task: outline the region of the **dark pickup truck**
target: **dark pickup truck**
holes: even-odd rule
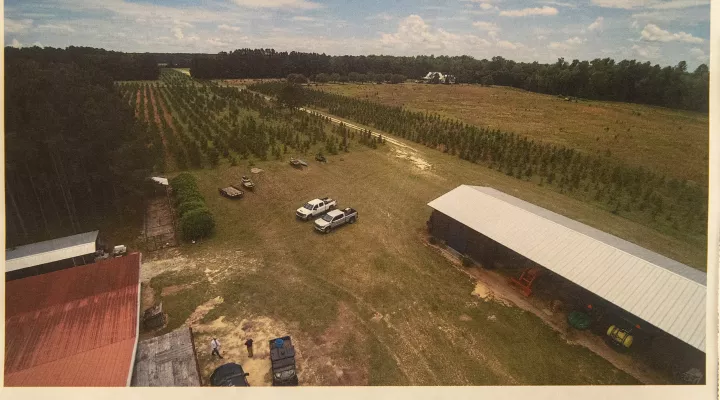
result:
[[[295,350],[289,335],[283,337],[269,340],[270,355],[271,363],[272,386],[297,386],[299,383],[296,372],[295,355]]]

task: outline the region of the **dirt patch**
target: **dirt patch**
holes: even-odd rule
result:
[[[320,337],[314,338],[312,351],[306,352],[307,356],[308,367],[304,373],[304,378],[322,385],[335,386],[339,385],[350,386],[361,386],[369,384],[369,359],[363,349],[365,345],[365,337],[357,334],[357,317],[346,303],[339,303],[337,319],[325,331]],[[345,353],[343,349],[348,341],[352,341],[352,348],[359,353],[354,358]]]
[[[395,157],[411,161],[415,167],[423,171],[431,169],[431,164],[419,157],[405,150],[396,148],[394,149],[395,153]]]
[[[491,289],[481,281],[477,281],[476,285],[472,293],[474,295],[479,297],[483,299],[487,302],[492,300],[498,303],[508,307],[512,307],[513,303],[500,295],[496,295]]]
[[[262,169],[253,167],[252,169],[251,167],[251,173],[258,174],[264,171]]]
[[[234,362],[242,365],[244,370],[249,373],[248,380],[251,386],[271,386],[269,350],[268,344],[269,340],[285,335],[292,330],[279,322],[267,317],[261,316],[246,319],[229,321],[223,316],[207,324],[199,324],[192,326],[195,333],[195,345],[197,350],[201,373],[206,381],[215,368],[227,362]],[[296,363],[301,385],[311,385],[315,383],[308,380],[305,373],[308,369],[306,361],[303,356],[304,342],[300,339],[293,336],[293,340],[296,350]],[[214,336],[220,341],[223,360],[211,356],[210,342]],[[248,338],[252,338],[254,342],[254,354],[252,358],[248,357],[245,342]]]
[[[207,313],[218,305],[224,302],[224,299],[219,296],[199,305],[195,310],[185,322],[184,325],[194,327]],[[166,291],[163,289],[163,293]],[[182,285],[185,286],[190,286],[188,285]]]
[[[153,288],[148,284],[141,284],[141,312],[155,305],[155,293]]]
[[[162,289],[161,296],[163,297],[172,295],[188,289],[192,287],[192,285],[190,284],[185,284],[183,285],[176,285],[165,287]]]
[[[462,321],[471,321],[472,319],[471,317],[465,314],[461,314],[459,317],[459,320]]]
[[[235,251],[213,252],[195,257],[191,259],[181,254],[175,247],[155,253],[158,257],[143,262],[141,269],[141,282],[147,282],[154,277],[166,272],[194,271],[204,273],[209,283],[215,284],[233,274],[240,273],[250,274],[257,272],[260,262],[256,259],[249,257],[242,251]]]

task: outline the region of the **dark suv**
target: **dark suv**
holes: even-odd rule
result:
[[[244,371],[241,365],[234,363],[227,363],[215,369],[215,370],[210,377],[210,382],[211,386],[250,386],[246,378],[249,374]]]

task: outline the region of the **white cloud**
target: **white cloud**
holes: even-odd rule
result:
[[[315,18],[306,16],[301,16],[297,15],[299,16],[294,16],[293,15],[292,20],[297,21],[315,21]]]
[[[184,34],[181,27],[180,26],[176,26],[172,28],[171,31],[175,37],[179,40],[181,40],[184,38]]]
[[[486,10],[497,9],[497,7],[492,5],[493,4],[485,3],[480,3],[479,6],[482,10]]]
[[[397,53],[410,54],[428,54],[432,53],[453,54],[465,54],[476,51],[478,47],[486,47],[490,45],[488,41],[475,35],[467,34],[460,35],[448,32],[440,28],[432,28],[419,15],[411,15],[399,22],[397,31],[393,33],[381,33],[380,44],[384,48]]]
[[[501,11],[500,14],[501,16],[516,17],[521,17],[537,15],[546,16],[552,16],[558,14],[558,10],[553,7],[544,6],[541,8],[528,8],[517,10],[509,10]]]
[[[649,2],[646,0],[592,0],[593,4],[600,7],[611,8],[631,9],[646,6]]]
[[[647,59],[655,59],[660,56],[659,47],[655,46],[647,46],[633,45],[632,48],[635,54],[636,54]]]
[[[6,33],[22,33],[27,31],[32,25],[33,19],[12,20],[14,19],[5,18],[4,23],[4,29]]]
[[[663,9],[681,9],[698,6],[704,6],[710,4],[710,0],[671,0],[667,1],[661,0],[592,0],[592,4],[602,7],[608,8],[631,9],[640,8]]]
[[[552,49],[567,50],[583,43],[587,40],[582,38],[576,36],[576,37],[566,39],[565,41],[559,42],[551,42],[548,46],[548,48]]]
[[[232,0],[232,2],[240,6],[252,8],[264,8],[293,9],[317,9],[322,7],[321,4],[305,0]]]
[[[650,4],[650,8],[655,9],[681,9],[698,6],[703,6],[711,4],[709,0],[672,0],[670,1],[658,1],[651,5]]]
[[[545,40],[547,37],[543,35],[541,35],[536,38],[539,40]]]
[[[672,12],[671,13],[659,11],[651,11],[647,12],[636,13],[632,14],[632,18],[639,19],[647,20],[651,20],[654,22],[666,22],[675,20],[679,18],[679,14]]]
[[[668,31],[664,30],[653,24],[647,24],[640,33],[643,40],[648,41],[670,42],[675,41],[691,43],[701,43],[705,40],[684,32],[672,33]]]
[[[496,46],[500,48],[507,49],[515,50],[525,46],[521,43],[517,42],[518,43],[513,43],[509,41],[503,40],[501,40],[496,42]]]
[[[480,21],[475,21],[477,22],[473,22],[473,26],[479,30],[484,31],[492,32],[496,32],[501,30],[495,23]]]
[[[497,31],[489,31],[487,35],[493,39],[497,40],[497,35],[498,35]]]
[[[226,47],[230,45],[218,38],[208,38],[206,42],[212,46],[219,47]]]
[[[22,44],[15,38],[14,37],[11,43],[11,46],[17,48],[21,48],[22,46]]]
[[[593,23],[589,25],[587,29],[590,31],[596,31],[594,30],[602,31],[604,26],[604,18],[602,17],[598,17]]]
[[[220,24],[222,25],[218,25],[218,30],[227,31],[237,32],[241,31],[241,28],[236,26],[233,26],[225,24]]]
[[[690,54],[694,56],[696,60],[702,63],[706,63],[709,59],[709,57],[702,49],[698,48],[694,48],[690,50]]]
[[[38,30],[42,31],[46,31],[54,33],[72,33],[76,30],[67,24],[44,24],[38,26]]]
[[[556,5],[558,6],[570,8],[577,8],[577,4],[569,3],[565,2],[551,1],[543,1],[540,3],[545,4]]]
[[[378,14],[366,17],[365,19],[368,20],[378,20],[389,21],[394,19],[394,17],[384,12]]]
[[[190,28],[194,27],[193,25],[185,21],[179,20],[175,20],[173,21],[174,25],[182,27],[186,27]]]

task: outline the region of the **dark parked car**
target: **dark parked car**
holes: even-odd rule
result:
[[[249,374],[244,371],[241,365],[234,363],[227,363],[215,369],[215,370],[210,377],[210,382],[211,386],[250,386],[246,378]]]

